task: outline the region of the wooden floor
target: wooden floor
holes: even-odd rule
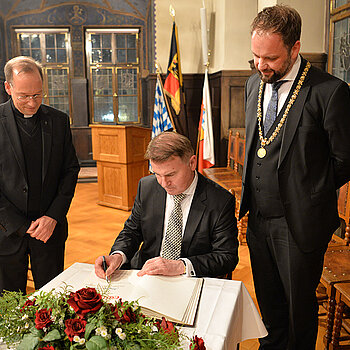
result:
[[[131,213],[102,206],[96,204],[98,200],[98,183],[78,183],[73,201],[68,215],[69,227],[69,237],[67,241],[66,248],[65,268],[71,266],[74,262],[93,263],[98,256],[104,254],[108,254],[117,234],[122,229],[124,221]],[[256,302],[249,258],[248,247],[244,244],[239,247],[239,255],[240,261],[233,274],[233,279],[240,280],[244,283],[255,303]],[[258,343],[256,339],[243,342],[240,348],[242,350],[253,350],[258,349]],[[322,338],[325,330],[324,325],[324,319],[321,319],[320,324],[318,341],[316,350],[323,350]]]

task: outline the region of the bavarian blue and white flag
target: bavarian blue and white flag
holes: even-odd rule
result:
[[[173,129],[173,126],[167,110],[163,91],[159,76],[157,74],[157,80],[155,92],[154,113],[153,117],[152,138],[153,138],[159,134],[164,131],[171,130]]]

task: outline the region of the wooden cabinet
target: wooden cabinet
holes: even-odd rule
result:
[[[149,174],[148,165],[148,161],[144,159],[144,154],[151,137],[151,129],[129,125],[90,125],[92,132],[92,140],[93,158],[97,163],[99,198],[98,204],[120,209],[125,210],[129,210],[132,208],[137,191],[137,186],[140,178]]]

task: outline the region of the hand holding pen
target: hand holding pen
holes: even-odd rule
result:
[[[95,272],[98,277],[104,279],[108,282],[110,281],[110,277],[116,269],[118,269],[122,262],[122,256],[119,254],[115,254],[113,255],[100,256],[96,259],[95,264]]]
[[[106,275],[105,278],[107,283],[109,282],[108,279],[106,272],[107,270],[107,265],[105,257],[106,256],[102,256],[102,260],[103,258],[102,263],[103,269]]]

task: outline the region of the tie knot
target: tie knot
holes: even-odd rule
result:
[[[272,88],[274,91],[278,91],[278,90],[282,84],[286,82],[286,80],[282,80],[272,83]]]
[[[174,195],[173,196],[173,197],[175,205],[177,205],[181,203],[182,201],[186,196],[186,194],[180,193],[182,194]]]

